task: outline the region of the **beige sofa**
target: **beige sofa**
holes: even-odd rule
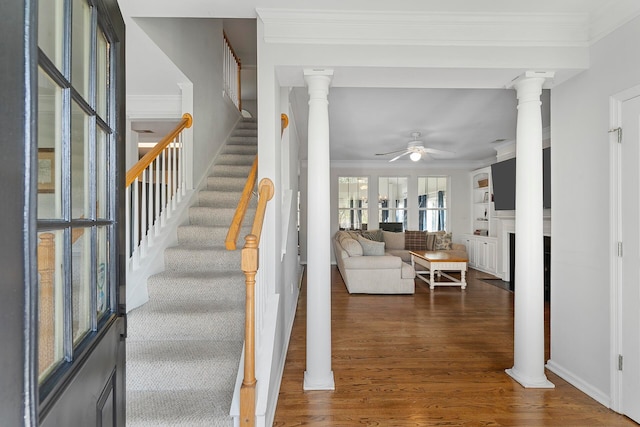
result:
[[[411,265],[402,261],[401,257],[386,254],[384,250],[384,242],[362,241],[363,237],[347,231],[338,231],[334,237],[333,241],[336,260],[339,269],[349,293],[388,294],[413,294],[415,290],[415,271]]]
[[[415,292],[415,271],[411,264],[410,251],[440,250],[454,253],[461,256],[467,257],[466,249],[464,245],[451,242],[451,235],[444,232],[437,232],[433,233],[410,231],[398,233],[376,230],[374,231],[338,231],[334,237],[333,242],[337,265],[349,293],[392,294],[411,294]]]
[[[468,258],[465,245],[451,242],[451,234],[443,231],[437,232],[429,232],[409,231],[398,233],[382,231],[383,239],[385,243],[385,252],[388,254],[398,256],[405,262],[411,263],[410,251],[416,252],[437,250],[451,253],[458,256]]]

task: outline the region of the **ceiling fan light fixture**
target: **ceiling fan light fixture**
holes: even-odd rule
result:
[[[417,152],[412,152],[409,157],[412,161],[416,162],[420,160],[422,156],[421,153]]]

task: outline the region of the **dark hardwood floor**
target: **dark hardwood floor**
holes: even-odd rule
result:
[[[430,291],[423,281],[416,280],[416,295],[348,295],[338,270],[332,267],[332,365],[335,381],[335,391],[302,391],[303,375],[305,369],[306,311],[306,280],[304,280],[289,347],[275,417],[274,426],[615,426],[637,425],[630,420],[604,407],[549,371],[547,376],[556,389],[524,389],[503,371],[513,366],[513,296],[510,292],[477,280],[485,274],[469,270],[467,289],[443,287]]]

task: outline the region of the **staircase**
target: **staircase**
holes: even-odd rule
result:
[[[229,415],[244,339],[244,324],[245,290],[244,276],[240,268],[240,250],[227,251],[223,243],[257,150],[257,126],[255,121],[245,119],[239,123],[215,162],[212,175],[207,178],[207,188],[199,192],[197,204],[189,208],[189,224],[178,228],[178,245],[165,250],[165,271],[148,279],[149,302],[128,314],[127,365],[127,427],[189,426],[194,427],[232,426],[233,422]],[[255,211],[255,204],[247,211],[241,236],[248,235]]]

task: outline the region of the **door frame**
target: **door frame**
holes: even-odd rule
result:
[[[36,367],[37,363],[36,344],[37,309],[35,296],[37,292],[36,249],[36,193],[30,190],[37,187],[36,176],[28,172],[36,158],[36,148],[37,62],[38,53],[36,33],[32,30],[37,24],[37,0],[13,0],[0,2],[0,36],[3,41],[0,45],[0,75],[5,76],[0,88],[0,145],[2,149],[0,160],[0,198],[3,202],[3,214],[0,223],[0,234],[3,238],[0,247],[0,269],[3,273],[0,288],[0,315],[3,325],[0,329],[0,358],[3,362],[3,369],[0,375],[0,411],[4,424],[19,426],[37,426],[38,391]]]
[[[618,242],[622,242],[621,193],[621,186],[622,180],[620,167],[621,163],[621,148],[618,142],[618,134],[615,130],[622,126],[622,106],[624,102],[640,95],[640,85],[618,92],[610,97],[609,140],[610,152],[609,161],[610,177],[610,243],[610,328],[612,344],[610,350],[610,408],[618,412],[622,411],[621,404],[622,373],[618,369],[618,355],[622,354],[622,258],[618,256]]]

